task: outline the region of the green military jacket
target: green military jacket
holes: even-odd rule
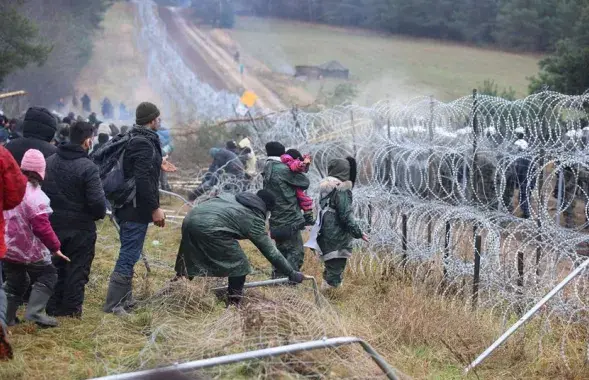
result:
[[[276,198],[276,205],[271,214],[270,221],[270,228],[289,226],[304,226],[304,218],[299,207],[295,191],[297,187],[303,190],[307,190],[310,184],[309,180],[305,174],[292,172],[287,165],[283,164],[278,157],[272,157],[266,162],[263,175],[263,183],[264,189],[270,191]]]
[[[292,267],[277,249],[265,231],[265,219],[266,207],[263,201],[253,193],[242,193],[235,195],[225,194],[207,201],[193,208],[186,217],[182,226],[182,238],[176,262],[176,273],[191,276],[235,277],[249,274],[251,270],[249,261],[239,244],[238,240],[249,239],[273,265],[283,273],[290,275],[293,271]]]
[[[354,217],[352,206],[352,182],[348,181],[343,182],[336,178],[332,177],[328,177],[320,183],[320,206],[323,212],[322,223],[317,242],[322,252],[321,260],[325,261],[337,258],[349,258],[352,253],[352,243],[353,239],[361,239],[363,234]]]

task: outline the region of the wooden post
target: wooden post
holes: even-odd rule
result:
[[[480,235],[476,235],[475,238],[474,262],[473,287],[473,304],[472,302],[473,309],[476,308],[478,301],[478,297],[480,277],[480,265],[481,255],[480,255],[482,244],[482,239]]]
[[[545,153],[543,147],[540,151],[539,169],[540,167],[538,182],[536,187],[538,191],[538,205],[537,220],[536,220],[538,235],[537,234],[538,245],[536,249],[536,256],[535,260],[536,272],[536,276],[540,276],[540,266],[539,266],[542,254],[541,250],[542,238],[540,234],[542,227],[540,212],[541,208],[544,203],[543,188],[544,184],[544,175]],[[528,206],[531,207],[531,204]]]
[[[402,214],[402,237],[403,263],[405,263],[407,259],[407,241],[408,243],[407,236],[407,216],[406,214]]]
[[[369,235],[372,231],[372,222],[373,208],[371,203],[369,203],[368,206],[368,211],[367,215],[368,219],[368,233]]]
[[[389,151],[387,155],[386,175],[387,177],[386,183],[389,188],[392,188],[393,184],[392,177],[392,152]],[[387,117],[387,136],[390,143],[391,140],[391,124],[390,117]]]
[[[434,177],[434,165],[431,160],[433,155],[433,146],[429,152],[429,159],[430,163],[428,167],[428,183],[430,200],[433,200],[435,196],[434,191],[435,186]],[[431,147],[433,143],[434,129],[433,125],[434,119],[434,100],[433,96],[430,96],[430,118],[428,123],[430,147]],[[431,246],[432,238],[432,220],[431,215],[428,219],[428,233],[427,237],[428,241],[428,246]]]
[[[446,261],[449,257],[450,255],[451,233],[451,225],[449,221],[446,221],[445,228],[445,235],[444,250],[443,271],[443,275],[446,280],[447,277],[447,272]]]
[[[519,250],[518,249],[517,258],[517,273],[518,271],[517,285],[519,289],[520,292],[523,292],[524,274],[524,255],[523,251]]]
[[[350,111],[351,123],[352,140],[353,144],[353,156],[356,160],[357,156],[357,152],[355,131],[355,127],[353,111],[352,110]]]
[[[476,307],[478,300],[478,293],[480,273],[480,260],[481,238],[478,232],[478,228],[476,224],[473,224],[473,235],[475,239],[474,260],[473,287],[473,308]],[[473,160],[472,164],[473,176],[473,183],[475,187],[478,182],[477,153],[477,145],[479,136],[477,114],[478,101],[477,100],[477,90],[473,89],[473,96],[472,124],[473,130]]]

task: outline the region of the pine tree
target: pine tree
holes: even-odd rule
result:
[[[53,47],[39,42],[39,34],[35,25],[29,20],[15,9],[15,2],[10,0],[0,0],[0,14],[2,14],[2,20],[0,23],[0,84],[7,75],[19,69],[25,68],[28,64],[33,63],[40,65],[44,63]],[[23,2],[19,1],[16,5]]]

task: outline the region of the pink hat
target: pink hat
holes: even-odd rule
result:
[[[41,179],[45,178],[46,163],[45,159],[42,153],[38,150],[30,149],[25,152],[21,164],[21,170],[34,172],[40,175]]]

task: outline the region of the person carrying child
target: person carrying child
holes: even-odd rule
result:
[[[286,164],[293,173],[307,173],[311,162],[311,157],[308,153],[303,156],[297,149],[289,149],[280,158],[282,163]],[[300,208],[303,212],[303,215],[305,219],[305,225],[314,225],[313,212],[313,199],[307,195],[303,189],[299,188],[295,188],[296,197]]]
[[[56,319],[48,316],[44,312],[57,280],[57,271],[51,260],[52,254],[65,260],[70,260],[60,252],[60,243],[50,224],[49,217],[52,212],[49,199],[41,189],[40,184],[45,176],[46,163],[43,155],[39,150],[31,149],[24,154],[21,165],[21,170],[28,180],[24,199],[16,208],[3,212],[6,223],[5,232],[7,251],[3,259],[3,266],[6,277],[5,289],[7,300],[6,321],[9,326],[16,324],[16,313],[29,284],[28,277],[33,284],[25,314],[25,319],[34,322],[43,327],[54,327],[58,325]]]

